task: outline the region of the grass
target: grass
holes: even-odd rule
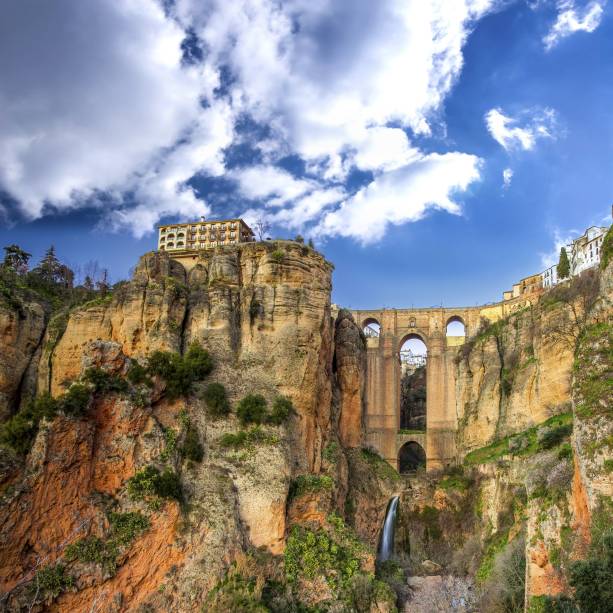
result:
[[[235,450],[247,448],[252,448],[257,445],[262,444],[277,444],[279,440],[278,436],[267,432],[259,426],[255,426],[248,430],[242,430],[236,433],[224,433],[218,440],[218,444],[223,448],[230,448]]]
[[[334,482],[331,477],[324,475],[319,475],[307,474],[305,475],[300,475],[293,479],[289,488],[288,500],[290,501],[309,493],[329,491],[333,490]]]
[[[363,448],[360,454],[362,459],[366,461],[375,472],[379,478],[392,481],[396,481],[400,479],[399,473],[385,460],[376,452],[374,450]]]
[[[520,457],[532,455],[552,446],[551,439],[555,439],[555,445],[569,436],[572,428],[572,413],[566,413],[553,416],[540,424],[518,433],[495,441],[489,445],[472,451],[465,456],[464,463],[468,465],[484,464],[494,462],[506,455],[512,455]],[[539,430],[543,430],[548,429],[558,434],[552,435],[539,444],[538,435]],[[556,438],[559,433],[561,438]]]

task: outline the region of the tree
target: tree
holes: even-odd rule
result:
[[[94,284],[92,278],[88,275],[87,275],[84,280],[83,285],[85,289],[89,291],[93,291],[94,289]]]
[[[313,238],[309,238],[308,242],[308,246],[313,249],[315,249],[314,243],[312,239]]]
[[[259,240],[262,241],[266,239],[266,234],[270,231],[271,225],[265,218],[261,217],[256,220],[254,226]]]
[[[96,287],[103,297],[107,294],[110,288],[110,285],[108,281],[108,270],[104,269],[102,272],[102,276],[100,280],[96,282]]]
[[[565,279],[569,277],[570,273],[570,264],[567,253],[565,247],[562,247],[560,253],[559,262],[557,266],[557,275],[559,279]]]
[[[303,236],[299,234],[294,238],[295,242],[301,243],[299,244],[304,244],[304,238],[302,237]]]
[[[24,251],[17,244],[13,244],[6,247],[4,247],[5,252],[5,256],[3,264],[5,268],[9,268],[18,274],[22,275],[28,272],[29,260],[31,258],[31,254]]]

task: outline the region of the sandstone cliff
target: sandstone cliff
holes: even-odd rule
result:
[[[359,553],[332,519],[364,509],[373,522],[355,521],[361,534],[376,547],[377,529],[392,487],[389,474],[381,473],[382,459],[360,460],[365,353],[363,336],[347,312],[333,322],[330,313],[331,265],[315,251],[292,242],[255,244],[203,253],[188,274],[181,265],[160,254],[146,254],[137,265],[132,280],[115,288],[113,295],[55,315],[45,329],[45,317],[34,308],[20,328],[11,314],[6,315],[5,340],[17,339],[14,356],[4,364],[6,398],[13,405],[26,369],[41,393],[63,398],[88,371],[103,372],[105,384],[95,388],[84,415],[61,414],[41,420],[33,447],[23,458],[2,450],[3,490],[0,508],[2,559],[0,567],[4,606],[11,610],[30,607],[67,611],[105,611],[157,610],[170,611],[199,610],[232,565],[260,547],[274,557],[283,553],[292,524],[315,532],[326,531],[372,571],[373,556]],[[163,379],[154,378],[150,387],[125,383],[127,374],[158,350],[181,355],[195,342],[209,352],[216,367],[208,379],[181,398],[168,398]],[[259,394],[271,404],[276,398],[289,398],[293,408],[286,422],[243,428],[235,415],[212,417],[201,394],[209,381],[224,385],[232,406],[248,394]],[[133,480],[151,467],[180,479],[181,498],[134,498]],[[331,583],[314,588],[295,588],[304,600],[333,598],[337,588]],[[183,451],[190,435],[201,447],[200,457],[192,462]],[[349,482],[350,471],[369,481],[379,494]],[[134,522],[130,538],[118,536],[118,522]],[[267,563],[273,574],[280,563]]]

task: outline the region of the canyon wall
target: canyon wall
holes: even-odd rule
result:
[[[330,315],[331,265],[314,250],[292,242],[250,244],[202,253],[189,272],[163,254],[151,253],[142,257],[130,281],[116,285],[112,294],[71,309],[57,310],[48,323],[34,304],[20,320],[8,309],[3,342],[14,346],[14,354],[0,364],[6,413],[17,411],[16,397],[27,369],[34,389],[61,399],[91,368],[103,371],[118,387],[94,393],[84,416],[64,414],[42,420],[30,451],[24,455],[0,447],[1,488],[0,523],[2,605],[9,610],[28,608],[70,611],[116,611],[152,610],[179,611],[200,610],[211,591],[235,563],[259,548],[273,557],[283,554],[292,524],[332,530],[327,519],[357,507],[373,522],[355,522],[364,539],[376,546],[377,531],[395,477],[380,473],[381,458],[361,458],[365,347],[363,334],[345,311],[334,321]],[[157,351],[185,354],[194,342],[206,349],[213,360],[214,372],[190,394],[169,398],[163,380],[155,376],[149,388],[116,383]],[[202,396],[209,382],[224,385],[231,407],[248,394],[260,394],[271,406],[278,397],[290,399],[292,409],[286,420],[243,429],[235,413],[212,417]],[[182,499],[134,499],[129,480],[151,466],[180,478]],[[148,526],[141,536],[116,548],[112,537],[117,516],[133,519],[140,514]],[[184,458],[182,444],[196,431],[203,455],[197,462]],[[305,599],[333,597],[328,586],[303,591]],[[371,490],[349,482],[349,472],[370,483]],[[90,549],[71,555],[70,543],[86,543]],[[114,544],[113,570],[109,570],[109,543]],[[362,562],[372,569],[372,554]]]

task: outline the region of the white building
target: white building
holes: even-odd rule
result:
[[[599,265],[600,261],[600,253],[603,240],[608,228],[604,227],[592,226],[585,231],[583,235],[574,240],[569,244],[565,246],[569,260],[570,266],[570,277],[577,276],[586,270]],[[557,267],[556,263],[541,273],[542,285],[545,289],[555,286],[558,282]]]

